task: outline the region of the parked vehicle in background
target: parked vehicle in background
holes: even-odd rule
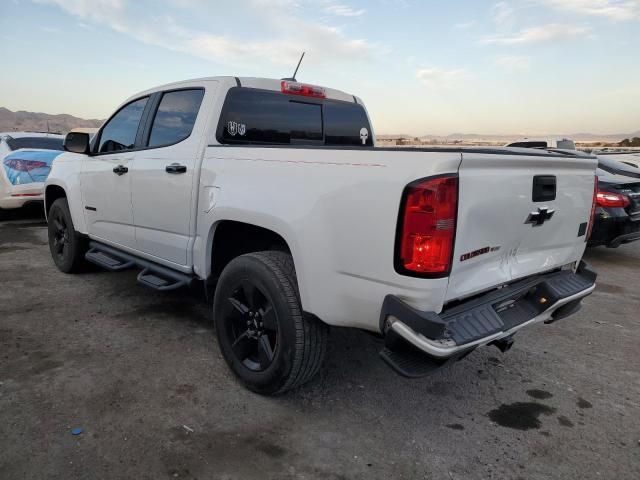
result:
[[[506,352],[519,328],[538,322],[552,322],[576,313],[582,299],[595,289],[595,273],[581,260],[592,221],[596,159],[586,155],[517,149],[375,148],[374,133],[362,101],[349,93],[291,81],[251,78],[215,77],[166,85],[137,94],[120,106],[92,140],[85,133],[70,133],[46,183],[45,198],[50,248],[54,263],[63,272],[75,272],[85,259],[111,270],[139,268],[138,282],[161,291],[202,283],[213,296],[214,321],[221,351],[230,368],[249,389],[266,395],[286,391],[308,381],[319,369],[326,350],[328,325],[365,329],[386,337],[386,346],[379,354],[397,373],[420,377],[489,343]]]
[[[70,130],[68,133],[86,133],[90,136],[91,140],[99,130],[98,128],[84,127],[78,127]]]
[[[524,138],[520,140],[506,144],[505,147],[522,148],[550,149],[569,150],[576,150],[575,142],[573,140],[566,138]]]
[[[640,168],[638,168],[625,162],[623,162],[606,155],[597,155],[598,163],[598,169],[603,171],[612,175],[620,175],[635,178],[640,178]]]
[[[597,153],[598,163],[597,174],[599,182],[596,198],[596,206],[594,226],[587,245],[593,247],[602,245],[611,248],[616,248],[620,246],[640,239],[640,169],[635,165],[619,160],[628,158],[632,155],[621,154]],[[524,148],[546,148],[535,143]],[[509,146],[523,146],[517,142]]]
[[[20,208],[26,204],[43,200],[44,183],[49,173],[53,160],[62,153],[64,136],[56,134],[27,132],[0,133],[0,210]]]
[[[594,228],[588,243],[589,247],[602,246],[614,248],[640,239],[640,172],[635,177],[623,175],[612,169],[606,170],[598,167],[598,191],[596,199],[596,207]],[[602,163],[602,157],[598,158]]]
[[[592,154],[596,155],[600,158],[603,158],[620,162],[635,168],[640,172],[640,151],[630,151],[626,152],[593,152]]]

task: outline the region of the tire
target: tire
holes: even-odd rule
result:
[[[73,273],[79,271],[85,263],[84,256],[87,250],[87,239],[74,230],[73,223],[66,198],[58,198],[52,205],[49,211],[48,218],[48,241],[51,254],[54,262],[58,269],[65,273]]]
[[[229,367],[247,388],[262,395],[276,395],[295,388],[311,379],[320,369],[326,350],[328,327],[318,319],[302,312],[293,260],[287,252],[265,251],[235,257],[225,268],[218,281],[213,304],[216,333],[222,353]]]

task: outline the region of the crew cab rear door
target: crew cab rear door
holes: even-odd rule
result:
[[[514,149],[508,153],[486,153],[464,152],[459,172],[459,189],[458,218],[454,254],[446,301],[450,301],[470,296],[530,275],[551,270],[579,260],[583,255],[593,199],[596,159],[591,157],[556,154],[532,153]]]
[[[199,180],[199,162],[207,142],[206,133],[211,115],[210,110],[211,100],[217,87],[217,81],[204,81],[193,84],[188,83],[178,90],[165,91],[154,94],[152,108],[143,135],[143,148],[136,153],[132,176],[132,203],[137,250],[172,263],[183,266],[188,264],[188,247],[195,230],[195,187]]]

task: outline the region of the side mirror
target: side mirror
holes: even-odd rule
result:
[[[71,132],[66,135],[63,146],[65,150],[70,152],[84,154],[90,154],[90,134],[83,132]]]

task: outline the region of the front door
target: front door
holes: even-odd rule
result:
[[[93,154],[83,161],[81,183],[84,211],[89,234],[94,238],[130,248],[136,247],[131,194],[131,173],[134,163],[136,143],[139,128],[149,97],[143,97],[124,106],[107,122],[98,134]]]

